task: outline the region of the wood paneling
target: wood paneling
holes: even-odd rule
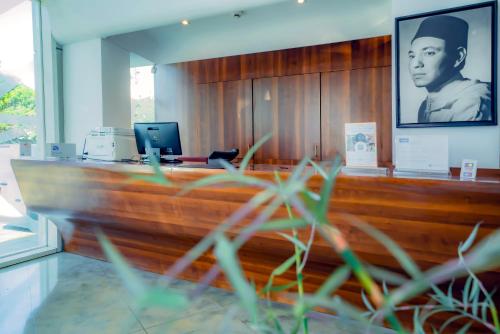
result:
[[[272,51],[244,55],[240,55],[181,63],[177,65],[181,67],[188,64],[189,71],[196,83],[202,83],[237,80],[254,79],[266,77],[283,76],[354,69],[361,68],[387,66],[391,66],[391,36],[381,36],[372,38],[343,42]]]
[[[103,259],[103,255],[95,237],[95,227],[99,226],[134,265],[147,270],[161,273],[254,195],[258,190],[250,187],[229,187],[203,188],[178,197],[179,188],[169,188],[143,182],[131,183],[123,172],[150,173],[150,166],[106,165],[83,163],[17,160],[12,163],[27,209],[46,215],[64,231],[69,221],[75,226],[71,240],[65,237],[65,250],[88,256]],[[348,213],[379,229],[395,240],[424,269],[437,265],[457,256],[457,245],[466,238],[477,222],[483,221],[478,234],[479,239],[500,228],[500,179],[486,182],[463,182],[456,180],[432,180],[383,177],[365,177],[339,176],[330,203],[328,217],[343,233],[353,248],[363,260],[400,272],[400,266],[384,247],[350,225],[343,214]],[[238,252],[246,275],[259,287],[265,285],[272,270],[293,252],[293,245],[275,233],[259,233]],[[305,291],[314,292],[335,268],[343,263],[325,241],[317,234],[304,275]],[[180,185],[223,172],[214,170],[169,168],[164,171],[170,179]],[[210,250],[195,261],[181,277],[195,281],[201,278],[216,260]],[[352,278],[339,289],[338,294],[347,300],[362,305],[359,283]],[[500,283],[500,269],[480,276],[489,289]],[[275,284],[287,284],[295,279],[291,271],[275,279]],[[273,171],[250,171],[251,175],[269,180],[274,178]],[[309,186],[315,192],[320,188],[322,180],[317,174],[310,179]],[[251,221],[254,214],[239,223],[228,235],[233,236]],[[214,284],[220,287],[230,287],[221,275]],[[300,230],[298,237],[304,241],[308,239],[308,232]],[[280,208],[276,216],[287,216],[285,208]],[[288,173],[280,172],[286,178]]]
[[[185,69],[180,69],[174,66],[162,66],[159,70],[160,76],[164,81],[159,85],[171,91],[157,101],[157,109],[163,110],[157,114],[157,121],[178,121],[179,125],[183,152],[184,156],[208,156],[213,150],[227,150],[233,148],[240,148],[240,157],[245,154],[249,146],[253,145],[252,110],[252,85],[251,80],[230,81],[205,84],[194,84],[186,74]]]
[[[255,141],[272,132],[273,137],[258,150],[254,157],[255,161],[259,162],[274,159],[282,160],[286,159],[299,160],[306,156],[313,157],[319,161],[320,149],[320,78],[319,74],[300,75],[257,79],[253,80],[254,130]]]
[[[199,155],[208,155],[215,150],[228,150],[232,148],[240,148],[240,158],[246,153],[247,149],[253,145],[252,112],[252,88],[250,79],[242,81],[233,81],[204,84],[200,84],[197,88],[199,95],[198,105],[193,114],[193,119],[190,125],[192,129],[198,129],[196,136],[192,136],[188,139],[191,143],[196,142],[200,144]]]
[[[322,147],[322,159],[326,160],[331,159],[338,153],[345,159],[345,137],[344,124],[354,122],[377,122],[377,145],[379,165],[390,165],[392,161],[392,128],[391,105],[391,67],[369,68],[325,73],[321,73],[321,125]]]
[[[205,156],[215,149],[239,148],[243,153],[252,142],[269,132],[275,133],[273,138],[256,159],[268,163],[294,162],[308,155],[330,159],[336,151],[343,152],[343,121],[365,122],[376,121],[378,127],[379,159],[381,163],[391,164],[391,87],[390,76],[391,54],[391,36],[373,38],[329,44],[195,61],[159,66],[156,75],[156,120],[161,121],[179,121],[184,156]],[[241,113],[242,118],[234,118],[235,112]],[[248,113],[253,113],[253,119],[248,120]],[[271,100],[264,99],[268,91]],[[249,136],[252,124],[254,130]],[[247,103],[253,99],[254,105]],[[321,86],[319,76],[323,77]],[[253,98],[251,89],[253,84]]]

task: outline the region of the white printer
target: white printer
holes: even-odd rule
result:
[[[137,158],[138,153],[136,143],[134,131],[133,129],[118,128],[112,127],[98,127],[91,131],[86,138],[84,153],[87,159],[111,161],[122,161]]]

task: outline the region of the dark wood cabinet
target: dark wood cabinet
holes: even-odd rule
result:
[[[379,165],[391,164],[392,155],[391,36],[382,36],[367,39],[203,60],[159,66],[155,76],[155,104],[157,121],[179,121],[184,156],[207,156],[214,150],[225,150],[235,147],[239,148],[242,156],[253,143],[268,133],[273,133],[273,138],[256,153],[254,161],[260,163],[293,164],[307,155],[319,161],[333,159],[338,151],[344,157],[344,123],[349,122],[377,122]]]
[[[305,155],[320,160],[320,73],[311,74],[277,77],[257,79],[253,80],[254,130],[255,142],[270,132],[274,135],[254,156],[256,162],[301,160]]]
[[[198,112],[195,113],[190,125],[199,131],[195,138],[191,137],[190,140],[195,141],[199,143],[199,151],[197,154],[204,155],[208,155],[215,150],[228,150],[232,148],[239,148],[241,157],[245,154],[249,147],[253,145],[252,116],[252,88],[251,80],[242,80],[204,84],[199,84],[197,88],[199,97],[196,108]]]
[[[321,116],[322,157],[324,160],[333,159],[337,153],[345,157],[345,147],[344,124],[359,122],[377,122],[377,146],[379,165],[389,165],[392,160],[392,134],[391,99],[391,67],[387,66],[326,73],[321,73]]]

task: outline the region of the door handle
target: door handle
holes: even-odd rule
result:
[[[319,160],[319,146],[318,144],[314,144],[313,147],[314,154],[314,158],[315,160]]]

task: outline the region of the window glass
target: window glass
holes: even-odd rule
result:
[[[32,8],[31,1],[25,1],[0,15],[0,134],[0,144],[26,142],[35,143],[37,138],[35,96],[34,53],[33,35]]]
[[[139,67],[134,67],[130,69],[131,83],[131,117],[132,125],[136,122],[151,122],[155,121],[154,102],[154,81],[153,66],[143,66]]]

